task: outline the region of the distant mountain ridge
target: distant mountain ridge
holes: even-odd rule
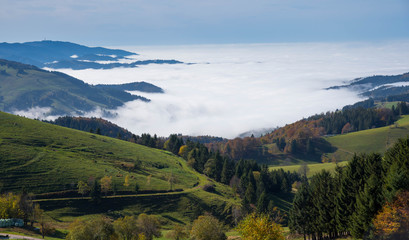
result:
[[[347,88],[348,89],[359,92],[361,96],[366,97],[370,97],[376,99],[383,98],[394,95],[400,95],[409,93],[409,73],[405,73],[403,74],[387,76],[379,75],[368,77],[360,78],[352,80],[349,84],[338,86],[333,86],[326,89],[326,90]]]
[[[136,57],[138,54],[131,52],[118,49],[111,49],[99,47],[89,47],[69,42],[55,41],[50,41],[40,41],[20,43],[0,43],[0,58],[32,65],[42,68],[46,67],[55,69],[70,68],[75,70],[86,69],[109,69],[119,67],[137,67],[138,65],[155,64],[181,64],[182,62],[175,60],[151,60],[137,61],[129,57]],[[127,60],[127,63],[122,62],[119,60]]]
[[[125,91],[138,91],[150,93],[164,93],[163,89],[152,84],[145,82],[141,81],[143,82],[137,82],[122,84],[100,84],[96,85],[96,87],[101,88],[108,88],[120,90]]]
[[[43,108],[49,108],[48,115],[80,115],[86,112],[95,110],[98,107],[104,110],[113,109],[120,106],[129,101],[138,100],[149,102],[150,100],[144,97],[130,94],[124,90],[138,90],[137,84],[140,85],[139,91],[144,91],[143,88],[151,88],[159,91],[161,89],[151,84],[145,83],[136,83],[117,86],[94,86],[87,84],[80,80],[60,72],[52,72],[40,69],[34,66],[6,60],[0,59],[0,111],[13,112],[20,110],[26,111],[32,108],[38,107]]]

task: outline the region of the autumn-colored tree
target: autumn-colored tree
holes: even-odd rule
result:
[[[16,195],[12,193],[8,193],[1,196],[0,197],[0,218],[6,219],[9,218],[19,218],[23,215],[23,211],[20,208],[20,203],[19,205],[20,200],[20,196]]]
[[[105,177],[101,178],[100,182],[101,186],[101,191],[106,194],[104,195],[107,196],[107,193],[111,190],[112,184],[112,176],[108,177],[109,176],[103,176]]]
[[[259,215],[252,213],[242,220],[237,227],[237,231],[242,235],[244,239],[249,240],[285,240],[282,234],[283,230],[281,226],[271,221],[267,215]]]
[[[124,180],[124,182],[123,186],[128,187],[130,185],[129,180],[129,175],[127,175]]]
[[[375,228],[375,234],[380,237],[387,239],[409,239],[409,191],[404,191],[397,194],[396,199],[392,202],[385,204],[380,212],[376,216],[373,223]]]
[[[188,151],[189,150],[187,145],[182,145],[184,146],[181,146],[179,150],[178,155],[183,157],[187,157]]]
[[[191,228],[190,234],[192,239],[197,240],[223,240],[227,239],[227,238],[223,230],[223,226],[215,217],[206,215],[207,216],[199,216],[193,223],[192,230]]]
[[[343,134],[351,132],[353,129],[350,123],[346,123],[343,127],[341,131],[341,134]]]

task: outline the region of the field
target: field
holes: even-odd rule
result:
[[[327,156],[330,158],[335,157],[339,161],[343,161],[348,160],[352,157],[354,153],[367,153],[376,152],[383,153],[397,141],[397,139],[407,137],[409,134],[409,116],[404,116],[393,125],[390,126],[367,130],[329,137],[325,139],[338,149],[336,152]]]
[[[23,187],[34,193],[40,193],[76,189],[77,182],[81,180],[87,182],[89,178],[99,179],[105,176],[112,177],[113,186],[119,191],[131,191],[135,188],[135,184],[139,185],[140,190],[170,190],[169,178],[172,177],[173,189],[187,189],[199,184],[198,178],[194,173],[183,166],[183,160],[168,152],[150,148],[124,141],[56,126],[3,113],[0,113],[0,155],[2,159],[0,166],[1,182],[5,190],[19,191]],[[128,176],[129,186],[124,186],[124,180]]]
[[[230,212],[233,206],[240,204],[240,200],[234,196],[232,190],[227,186],[215,182],[189,168],[185,160],[166,151],[155,149],[116,139],[57,126],[0,112],[0,184],[2,192],[10,191],[19,192],[23,189],[38,195],[36,201],[45,212],[48,219],[54,227],[64,232],[75,218],[88,219],[102,215],[114,218],[129,215],[136,215],[143,213],[157,215],[166,229],[175,223],[186,224],[191,222],[198,216],[208,212],[227,222],[230,222]],[[116,195],[110,194],[102,199],[99,205],[92,205],[89,197],[75,196],[55,196],[43,198],[43,194],[61,191],[70,191],[75,192],[79,180],[86,182],[91,178],[99,179],[105,176],[112,177],[112,188],[116,188]],[[200,187],[206,184],[214,184],[215,192],[206,192]],[[128,175],[129,186],[124,186],[125,179]],[[140,191],[134,192],[137,183]],[[170,191],[171,187],[179,191]]]
[[[335,171],[337,164],[331,163],[311,163],[306,165],[309,167],[309,170],[307,174],[307,177],[310,177],[319,172],[323,170],[326,170],[331,172]],[[273,166],[269,167],[269,170],[274,170],[283,169],[284,171],[288,171],[293,172],[293,171],[297,172],[301,165],[302,164],[296,164],[298,165],[280,166]],[[347,162],[342,162],[338,163],[339,166],[343,166],[347,164]]]

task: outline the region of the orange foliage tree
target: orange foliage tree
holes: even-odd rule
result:
[[[394,201],[390,203],[386,203],[383,207],[381,212],[378,214],[374,220],[375,234],[380,237],[388,239],[409,239],[409,193],[407,190],[402,192],[398,193]]]

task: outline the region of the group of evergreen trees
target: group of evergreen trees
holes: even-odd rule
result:
[[[129,141],[142,145],[147,146],[152,148],[163,149],[163,147],[165,142],[164,138],[158,138],[156,134],[153,136],[152,136],[149,134],[141,134],[141,136],[133,134],[131,140]]]
[[[409,188],[409,138],[401,139],[390,149],[386,152],[384,158],[379,154],[355,155],[346,167],[338,167],[334,176],[325,170],[313,176],[310,181],[304,180],[296,194],[293,203],[293,207],[290,212],[290,229],[312,239],[335,238],[342,235],[351,235],[356,238],[370,237],[373,233],[373,219],[385,203],[392,201],[397,192]]]
[[[375,108],[367,108],[360,106],[352,108],[344,108],[342,111],[330,112],[312,117],[312,119],[322,118],[321,125],[325,130],[325,134],[338,134],[355,131],[359,131],[369,129],[376,127],[381,127],[390,125],[397,120],[399,116],[404,115],[409,113],[409,108],[405,102],[401,102],[394,106],[390,109],[383,108],[379,109]]]

